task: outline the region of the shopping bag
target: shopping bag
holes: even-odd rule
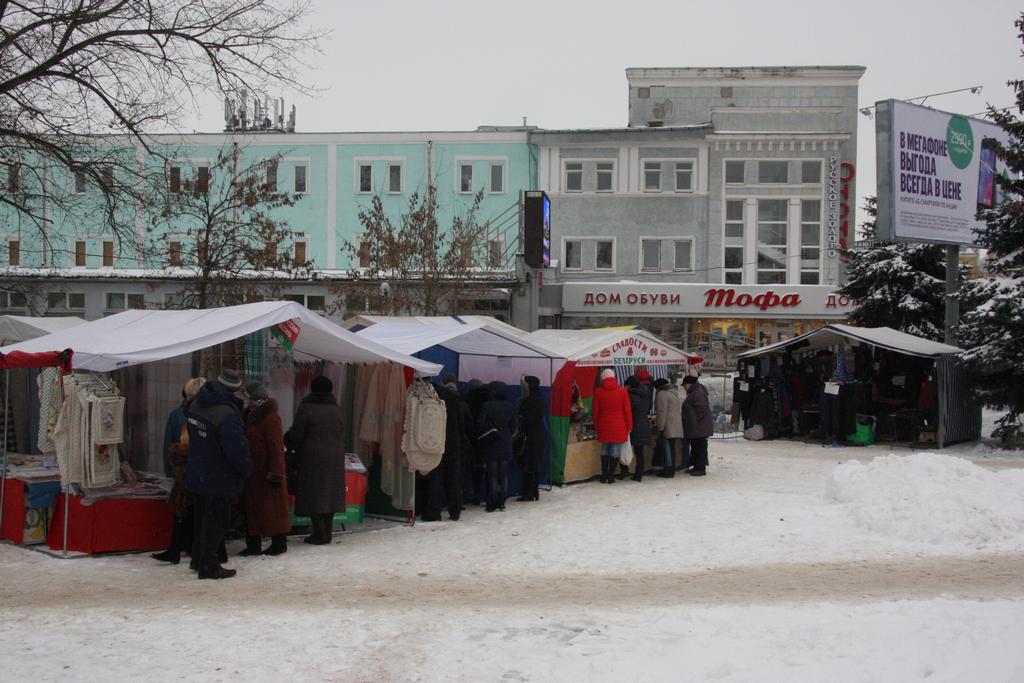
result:
[[[619,459],[621,464],[628,467],[632,464],[634,457],[634,453],[630,442],[628,440],[622,443],[620,449],[620,454]]]

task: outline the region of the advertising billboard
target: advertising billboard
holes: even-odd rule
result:
[[[523,242],[524,261],[530,268],[543,268],[550,267],[551,235],[551,204],[548,195],[541,191],[529,191],[525,193],[523,209]]]
[[[974,245],[977,210],[992,207],[998,200],[995,176],[1004,169],[997,167],[995,149],[998,141],[1005,144],[1008,138],[1005,132],[993,123],[894,100],[876,104],[876,120],[878,175],[879,238],[893,240],[968,245]]]

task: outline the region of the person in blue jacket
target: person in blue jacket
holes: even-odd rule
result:
[[[218,558],[217,550],[223,540],[229,524],[231,500],[240,493],[252,469],[252,462],[241,414],[242,402],[235,394],[241,389],[242,383],[237,371],[225,368],[216,381],[207,382],[198,393],[188,412],[189,454],[186,477],[186,487],[193,496],[195,527],[193,543],[193,560],[200,579],[221,579],[233,577],[236,572],[222,567]]]

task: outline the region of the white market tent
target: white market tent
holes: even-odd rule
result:
[[[933,357],[945,354],[956,354],[962,352],[960,348],[911,335],[888,327],[865,328],[839,324],[830,324],[795,337],[741,353],[739,358],[746,358],[778,352],[794,345],[804,348],[813,349],[832,346],[846,338],[906,354],[924,357]]]
[[[575,361],[578,367],[599,366],[629,366],[642,365],[653,369],[659,366],[695,364],[701,362],[699,357],[685,352],[666,343],[646,330],[627,328],[610,328],[605,329],[571,330],[537,330],[525,336],[524,340],[559,356],[567,361]]]
[[[527,332],[491,316],[476,315],[446,316],[391,316],[363,314],[354,316],[344,321],[342,325],[345,329],[355,330],[381,323],[416,323],[424,325],[449,325],[453,323],[466,324],[480,323],[499,330],[511,336],[520,337],[526,336]]]
[[[233,340],[287,321],[296,321],[301,329],[293,345],[296,353],[315,359],[351,363],[374,363],[391,361],[410,367],[419,375],[436,375],[442,366],[408,356],[337,326],[294,301],[271,301],[229,307],[199,310],[135,310],[129,311],[0,348],[0,355],[18,351],[33,353],[72,349],[72,369],[105,372],[134,365],[167,359]]]
[[[0,343],[9,344],[32,339],[80,325],[86,322],[84,319],[76,317],[39,317],[8,315],[2,315],[0,319]]]
[[[549,386],[562,361],[559,356],[537,346],[520,336],[512,334],[482,316],[478,319],[460,322],[448,317],[445,321],[413,322],[408,318],[397,321],[380,321],[358,331],[356,336],[372,340],[402,353],[411,354],[419,353],[436,346],[450,351],[458,356],[458,370],[459,382],[484,377],[509,383],[518,383],[521,375],[533,375],[539,378],[542,386]]]
[[[982,420],[980,403],[974,400],[969,384],[958,363],[957,356],[962,350],[957,347],[914,336],[888,327],[869,328],[838,324],[830,324],[793,338],[748,351],[739,355],[740,361],[764,355],[831,347],[844,342],[856,344],[862,343],[906,355],[934,359],[934,369],[938,410],[937,439],[939,448],[955,442],[977,440],[981,434]]]

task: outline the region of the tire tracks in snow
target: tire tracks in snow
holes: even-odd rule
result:
[[[438,574],[390,572],[372,575],[325,574],[277,576],[271,581],[254,568],[238,562],[239,577],[224,581],[196,581],[185,567],[154,567],[152,573],[112,567],[109,572],[76,577],[73,570],[47,577],[46,567],[39,567],[31,589],[22,581],[0,585],[0,609],[99,609],[110,607],[115,592],[129,609],[204,609],[213,604],[242,606],[258,595],[262,608],[345,609],[419,609],[540,607],[633,607],[830,602],[841,603],[942,598],[975,600],[1024,599],[1024,553],[965,556],[922,556],[901,559],[784,563],[659,572],[507,574]],[[161,580],[160,571],[177,571],[171,580]]]

